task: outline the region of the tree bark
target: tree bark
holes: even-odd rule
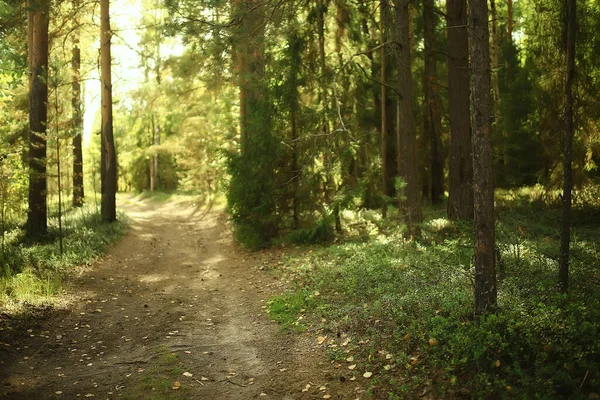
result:
[[[102,188],[101,211],[102,217],[105,222],[112,222],[116,220],[117,165],[116,153],[113,130],[112,111],[112,90],[111,67],[111,38],[110,23],[109,0],[101,0],[100,4],[101,8],[101,73],[102,107],[101,156],[103,161],[104,167],[101,172]]]
[[[28,211],[26,227],[27,236],[36,238],[47,234],[47,199],[46,156],[47,152],[46,139],[48,88],[48,38],[49,16],[49,2],[45,0],[28,0],[28,18],[30,25],[28,29],[30,80],[29,107],[29,168]]]
[[[433,0],[423,0],[424,42],[425,63],[424,68],[425,109],[424,128],[424,136],[429,140],[431,181],[430,194],[432,204],[439,204],[442,200],[444,193],[444,181],[443,168],[444,164],[440,138],[441,134],[441,117],[439,91],[437,72],[435,30],[437,23],[437,18]]]
[[[81,106],[81,76],[80,71],[81,61],[81,57],[79,45],[79,30],[77,26],[74,33],[74,40],[72,52],[72,123],[73,137],[72,141],[73,151],[73,173],[72,177],[73,191],[72,203],[74,207],[82,207],[84,200],[83,162],[82,147],[82,142],[83,122]],[[79,0],[73,0],[73,9],[77,9],[79,5]]]
[[[572,193],[573,183],[572,160],[572,144],[574,132],[573,107],[573,85],[575,77],[576,26],[576,0],[568,0],[567,25],[567,39],[566,46],[567,64],[565,84],[565,106],[564,119],[565,127],[563,135],[563,184],[562,207],[562,218],[560,240],[559,271],[559,280],[561,288],[565,292],[568,290],[569,274],[570,233],[571,223]]]
[[[475,315],[481,315],[492,311],[496,308],[497,296],[495,262],[494,203],[494,193],[492,163],[493,159],[492,136],[492,125],[491,78],[489,44],[489,34],[487,0],[469,0],[470,9],[469,18],[470,47],[471,57],[471,76],[473,136],[473,171],[475,251]]]
[[[409,27],[409,0],[394,0],[396,19],[396,57],[398,76],[398,89],[400,94],[398,100],[398,166],[399,176],[405,180],[406,184],[404,198],[400,203],[400,207],[404,214],[410,236],[417,233],[417,225],[421,219],[421,206],[420,202],[416,155],[416,135],[412,103],[412,80]]]
[[[469,106],[469,83],[467,9],[466,0],[447,0],[448,64],[448,79],[450,134],[449,186],[448,217],[452,220],[473,218],[473,194],[472,181],[473,177],[472,146]]]
[[[384,199],[382,203],[382,217],[387,218],[387,206],[388,208],[387,198],[391,197],[389,188],[390,176],[390,172],[388,168],[388,154],[387,143],[388,139],[387,124],[387,89],[385,85],[387,80],[386,67],[386,46],[383,45],[386,41],[386,29],[385,20],[388,14],[388,7],[387,0],[380,0],[380,60],[381,66],[380,79],[382,83],[381,88],[381,146],[382,168],[382,191]]]

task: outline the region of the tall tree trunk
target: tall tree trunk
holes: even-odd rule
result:
[[[475,253],[475,315],[481,315],[494,310],[497,300],[495,261],[494,204],[494,193],[492,163],[493,156],[492,139],[492,124],[491,81],[488,16],[487,0],[469,0],[469,23],[471,64],[472,118],[474,131],[473,136],[473,170]]]
[[[412,103],[412,86],[411,55],[409,31],[409,0],[394,0],[396,15],[396,52],[399,96],[398,101],[398,166],[399,176],[405,180],[406,184],[404,195],[405,199],[400,203],[400,207],[404,213],[410,235],[418,233],[416,225],[421,221],[421,206],[420,202],[416,154],[416,135]]]
[[[570,229],[571,225],[572,192],[573,184],[572,159],[572,144],[574,132],[573,109],[573,85],[575,77],[576,26],[576,0],[568,0],[567,4],[568,8],[567,19],[567,40],[566,44],[567,64],[565,84],[565,106],[564,119],[565,127],[563,137],[563,175],[562,218],[560,240],[559,273],[559,280],[562,290],[566,292],[568,290],[569,276]]]
[[[473,177],[472,148],[469,106],[469,93],[468,37],[467,24],[467,5],[466,0],[447,0],[448,68],[450,139],[449,186],[448,217],[453,220],[473,218],[473,194],[472,181]]]
[[[496,7],[496,0],[490,0],[490,8],[492,24],[492,33],[491,51],[492,81],[494,112],[496,121],[498,121],[500,115],[499,110],[500,98],[498,73],[499,63],[499,56],[500,48],[498,30],[498,17]]]
[[[26,229],[27,236],[38,237],[47,234],[47,212],[46,145],[47,107],[48,97],[48,38],[49,16],[49,2],[45,0],[28,0],[28,19],[30,24],[28,31],[30,78],[29,109],[29,125],[30,130],[29,145],[29,176],[28,211]]]
[[[103,220],[107,222],[112,222],[116,220],[117,165],[115,144],[113,132],[112,109],[111,54],[111,36],[110,25],[109,0],[101,0],[100,4],[101,8],[101,75],[102,97],[102,110],[101,155],[104,166],[101,171],[102,189],[101,212]]]
[[[73,173],[72,177],[73,191],[72,203],[74,207],[82,207],[84,200],[83,162],[82,147],[82,142],[83,122],[81,106],[81,76],[80,71],[81,61],[81,57],[79,45],[79,29],[77,25],[74,34],[74,40],[72,52],[72,121],[73,137],[72,141],[73,151]],[[73,0],[73,9],[77,10],[79,6],[79,0]],[[75,24],[79,24],[76,20]]]
[[[380,58],[381,68],[380,79],[382,83],[381,88],[381,146],[382,168],[382,192],[384,196],[382,207],[382,217],[386,219],[388,205],[387,200],[391,195],[389,188],[389,183],[391,179],[390,172],[388,168],[388,151],[387,147],[388,142],[387,121],[387,90],[386,86],[387,81],[386,66],[386,46],[383,45],[386,41],[386,26],[385,21],[388,16],[389,11],[388,7],[387,0],[380,0]]]
[[[430,194],[432,204],[439,204],[442,200],[444,192],[443,156],[441,146],[441,117],[439,91],[437,73],[435,30],[437,23],[437,18],[433,0],[423,0],[424,38],[425,66],[424,65],[425,91],[425,112],[424,125],[425,137],[429,139],[430,151],[431,190]]]

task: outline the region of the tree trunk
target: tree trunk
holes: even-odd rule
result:
[[[495,0],[490,0],[490,7],[492,23],[492,42],[491,46],[492,80],[494,112],[496,121],[498,121],[500,115],[499,108],[500,101],[499,82],[498,74],[500,45],[499,42],[498,27],[497,21],[498,19]]]
[[[409,29],[409,0],[394,0],[396,15],[396,56],[398,76],[398,89],[400,94],[398,100],[398,164],[399,176],[405,180],[406,184],[404,198],[400,203],[400,207],[404,214],[410,236],[417,233],[417,225],[421,219],[421,204],[420,204],[416,154],[416,135],[412,103],[412,79]]]
[[[444,193],[444,179],[443,168],[444,164],[440,141],[441,131],[441,117],[439,91],[437,76],[437,71],[435,33],[435,29],[437,25],[437,18],[433,0],[423,0],[424,38],[424,51],[425,55],[424,76],[425,103],[424,136],[429,139],[430,149],[431,193],[430,194],[432,204],[439,204],[442,200]]]
[[[28,211],[26,229],[26,234],[31,237],[39,237],[47,234],[47,213],[46,146],[47,108],[48,96],[48,38],[49,16],[49,4],[47,0],[28,0],[28,19],[30,24],[28,31],[30,77],[29,114],[30,135],[29,140],[29,172]]]
[[[574,132],[573,109],[573,85],[575,77],[576,22],[576,0],[568,0],[567,27],[567,40],[566,44],[567,64],[565,84],[565,111],[564,116],[565,122],[565,127],[563,135],[563,174],[562,217],[560,240],[559,273],[559,280],[562,291],[568,291],[569,275],[570,230],[571,222],[572,192],[573,184],[572,159],[572,144]]]
[[[81,58],[79,44],[79,29],[77,27],[74,33],[74,40],[72,52],[72,121],[73,137],[72,141],[73,151],[73,174],[72,178],[73,190],[73,194],[72,201],[73,207],[82,207],[84,200],[83,163],[82,146],[83,121],[81,107],[81,84],[80,75]],[[77,9],[79,5],[79,0],[73,0],[73,10]]]
[[[449,184],[448,217],[452,220],[473,218],[473,201],[472,180],[473,174],[471,133],[469,107],[469,76],[468,53],[467,8],[466,0],[447,0],[448,31],[448,69],[450,137]]]
[[[107,222],[112,222],[116,220],[117,167],[116,154],[113,131],[112,110],[111,55],[111,40],[109,4],[109,0],[101,0],[100,4],[101,8],[101,77],[102,99],[102,121],[101,142],[102,158],[104,166],[101,171],[102,189],[101,212],[103,220]]]
[[[382,217],[386,219],[388,205],[387,198],[391,197],[389,188],[390,176],[390,172],[388,168],[388,154],[387,143],[388,139],[387,124],[387,89],[385,85],[387,80],[386,67],[386,46],[383,45],[386,41],[386,27],[385,20],[388,14],[388,7],[387,0],[380,0],[380,60],[381,66],[380,79],[382,83],[381,88],[381,146],[382,168],[382,191],[384,199],[382,206]]]
[[[493,159],[492,134],[491,72],[490,65],[488,15],[487,0],[470,0],[469,28],[470,38],[471,66],[472,115],[473,127],[473,171],[475,251],[475,315],[481,315],[495,310],[497,299],[495,259],[494,212],[494,193],[492,163]]]

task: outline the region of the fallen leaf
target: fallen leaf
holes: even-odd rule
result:
[[[352,356],[349,357],[345,360],[348,362],[352,362],[354,361],[354,357]]]
[[[189,377],[193,377],[193,374],[189,372],[185,372],[184,371],[183,376]]]
[[[302,388],[302,392],[308,392],[311,387],[310,383],[309,385],[308,383],[303,390]]]
[[[433,346],[437,346],[439,345],[439,341],[435,338],[430,338],[428,342],[429,342],[429,345]]]
[[[330,399],[331,397],[331,395],[327,394],[322,397],[324,399]]]
[[[374,374],[371,372],[366,372],[362,375],[364,376],[362,377],[369,378]]]
[[[501,364],[500,360],[496,360],[495,365],[496,368],[498,368],[502,365]]]
[[[389,360],[390,359],[392,358],[392,354],[388,353],[385,358]]]
[[[175,390],[176,390],[180,389],[181,385],[181,383],[179,381],[175,381],[172,386],[172,389]]]
[[[353,365],[349,365],[348,368],[348,369],[353,370],[356,368],[356,364],[351,364]]]
[[[323,344],[325,341],[327,337],[328,336],[319,336],[317,339],[317,343],[319,344]]]
[[[384,371],[385,370],[387,371],[391,369],[391,365],[387,364],[389,365],[385,365],[384,367]]]
[[[203,376],[201,377],[201,381],[209,381],[209,378],[207,378]]]

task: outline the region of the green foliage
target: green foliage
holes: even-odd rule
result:
[[[253,117],[250,124],[246,127],[249,132],[241,154],[229,154],[228,167],[230,178],[227,195],[228,210],[235,225],[236,239],[245,246],[251,249],[258,249],[267,246],[269,242],[277,233],[279,222],[279,218],[276,213],[276,200],[278,196],[278,179],[276,165],[279,152],[279,142],[270,129],[268,104],[264,103],[254,107]]]
[[[299,244],[314,244],[331,242],[334,238],[334,214],[330,214],[325,217],[320,219],[314,227],[302,228],[295,230],[286,235],[286,241]]]
[[[326,318],[328,322],[321,327],[326,335],[329,331],[353,340],[347,349],[380,378],[371,389],[376,399],[391,394],[405,398],[420,394],[426,388],[442,398],[460,397],[467,393],[474,398],[583,398],[600,390],[600,371],[598,367],[600,344],[595,338],[600,334],[600,294],[597,289],[598,273],[598,233],[585,230],[587,221],[581,220],[575,227],[575,233],[584,228],[572,247],[572,292],[568,295],[562,294],[556,284],[558,245],[558,233],[548,229],[547,221],[557,219],[557,210],[544,208],[528,214],[529,205],[513,202],[514,210],[501,208],[499,243],[500,261],[505,271],[499,287],[499,311],[480,320],[473,319],[472,247],[470,230],[440,218],[424,223],[421,242],[405,242],[399,232],[388,237],[380,236],[370,242],[341,244],[290,259],[284,268],[289,281],[293,283],[292,290],[272,304],[285,304],[282,324],[291,324],[308,309],[308,314]],[[309,298],[306,293],[320,292],[320,296]],[[585,211],[589,221],[593,209],[588,207]],[[382,357],[389,352],[392,358]]]
[[[81,209],[75,209],[65,216],[64,227],[64,252],[60,254],[58,232],[58,226],[54,224],[50,225],[49,234],[44,243],[32,244],[24,241],[24,235],[20,228],[14,228],[6,234],[6,247],[0,255],[0,304],[5,305],[15,303],[27,302],[32,303],[47,300],[50,296],[58,293],[61,288],[61,277],[77,266],[84,265],[106,252],[109,246],[122,236],[127,229],[128,221],[122,213],[117,222],[110,224],[102,223],[99,216],[89,206]]]

